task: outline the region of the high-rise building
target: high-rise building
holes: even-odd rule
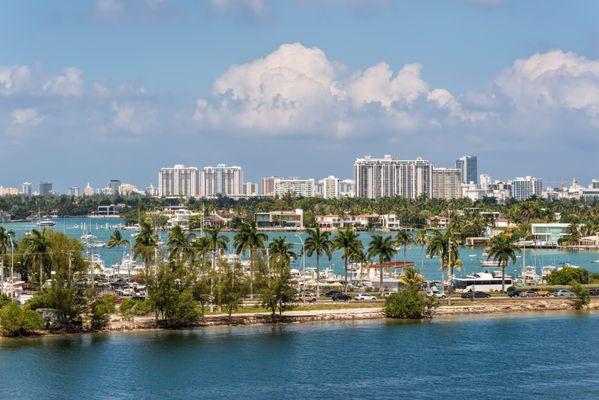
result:
[[[80,188],[76,186],[73,186],[69,188],[69,196],[74,197],[79,197],[80,195]]]
[[[199,196],[199,176],[198,169],[194,167],[186,167],[183,165],[175,165],[174,167],[160,168],[158,186],[159,192],[159,196],[164,197],[179,197],[181,196],[186,198]]]
[[[542,197],[542,180],[538,178],[528,176],[526,177],[521,177],[515,178],[512,182],[511,186],[512,192],[512,197],[518,200],[525,200],[530,198],[533,196]]]
[[[202,172],[200,185],[201,189],[201,195],[204,197],[214,197],[219,195],[229,197],[235,197],[244,195],[243,180],[243,171],[241,167],[237,166],[227,166],[224,164],[219,164],[215,167],[209,166],[204,168]]]
[[[324,199],[336,198],[340,197],[340,180],[334,176],[329,176],[323,179],[319,182],[322,186],[322,195]]]
[[[262,177],[261,185],[262,191],[262,195],[265,196],[273,196],[275,195],[274,188],[274,183],[275,179],[280,178],[282,178],[278,176],[270,176],[266,177]]]
[[[31,183],[29,182],[24,182],[22,185],[22,194],[26,196],[30,196],[31,194]]]
[[[480,187],[481,189],[486,191],[490,189],[490,186],[492,183],[490,175],[486,174],[480,174]]]
[[[467,184],[473,181],[476,185],[478,183],[477,156],[469,156],[465,155],[460,157],[456,160],[456,168],[460,169],[461,173],[461,182]]]
[[[449,199],[453,199],[461,197],[461,171],[456,168],[433,168],[432,173],[432,198]]]
[[[357,197],[377,198],[399,196],[414,199],[422,195],[430,198],[432,194],[432,164],[428,161],[418,158],[414,160],[400,160],[387,155],[382,158],[373,158],[369,156],[357,159],[354,165],[356,192]]]
[[[315,197],[315,183],[314,179],[305,179],[295,178],[276,178],[274,181],[274,190],[275,196],[281,197],[288,194],[299,197]]]
[[[259,196],[258,185],[259,184],[251,182],[248,182],[244,183],[244,194],[247,196]]]
[[[41,181],[38,186],[38,194],[41,196],[46,196],[52,194],[53,186],[51,182],[43,181]]]
[[[595,189],[599,189],[599,180],[597,179],[593,179],[591,183],[591,184],[590,188]]]
[[[355,182],[354,180],[350,179],[339,180],[339,196],[342,197],[353,197],[356,195]]]
[[[113,195],[118,195],[120,192],[121,180],[111,179],[108,184],[107,189],[108,187],[108,194]]]
[[[89,181],[84,189],[84,196],[93,196],[95,192],[93,186],[92,188],[90,184]]]

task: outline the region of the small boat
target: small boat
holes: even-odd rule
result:
[[[489,260],[482,260],[480,264],[481,267],[499,267],[499,261]]]
[[[38,226],[47,227],[56,225],[56,222],[52,220],[48,219],[41,219],[43,220],[39,220],[37,223]]]
[[[87,233],[80,236],[81,240],[89,240],[96,239],[96,236],[90,233]]]
[[[599,263],[599,259],[597,260],[590,261],[593,263]]]

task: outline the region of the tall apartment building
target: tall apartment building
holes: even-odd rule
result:
[[[80,188],[76,186],[73,186],[69,188],[69,196],[74,197],[79,197],[80,195]]]
[[[453,199],[461,197],[461,173],[460,169],[454,168],[433,168],[432,173],[432,198],[449,199]]]
[[[43,181],[41,181],[38,186],[38,194],[41,196],[46,196],[52,194],[53,188],[53,186],[51,182]]]
[[[241,167],[237,166],[228,166],[224,164],[219,164],[215,167],[210,166],[203,168],[201,176],[201,195],[204,197],[214,197],[219,195],[227,197],[235,197],[244,195],[243,178],[243,172]]]
[[[275,196],[281,197],[288,194],[299,197],[315,197],[315,183],[314,179],[286,178],[276,178],[274,181],[274,192]]]
[[[322,183],[322,195],[325,199],[336,198],[340,197],[340,192],[339,188],[340,180],[334,176],[330,176],[323,179],[318,183]]]
[[[473,182],[476,184],[478,183],[477,156],[469,156],[465,155],[460,157],[456,160],[456,168],[460,169],[461,173],[461,177],[462,183],[469,184],[467,183]]]
[[[267,177],[262,177],[261,183],[262,195],[265,196],[273,196],[275,195],[274,188],[274,183],[275,179],[280,178],[282,177],[274,176],[269,176]]]
[[[247,196],[259,196],[258,185],[259,184],[251,182],[248,182],[244,183],[244,195]]]
[[[591,183],[590,188],[595,189],[599,189],[599,180],[597,179],[593,179]]]
[[[21,193],[26,196],[31,196],[32,193],[31,188],[31,183],[29,182],[25,182],[22,184],[22,188]]]
[[[399,196],[414,199],[422,195],[424,195],[430,198],[432,195],[432,164],[428,161],[418,158],[415,160],[400,160],[387,155],[382,158],[373,158],[369,156],[362,158],[358,158],[355,162],[354,167],[356,190],[357,197],[365,197],[374,199],[382,197],[388,197]]]
[[[161,168],[159,173],[158,188],[158,194],[162,197],[178,197],[182,196],[186,198],[199,196],[199,176],[198,169],[194,167],[186,167],[183,165],[176,165],[173,167]]]
[[[356,194],[356,188],[355,181],[351,179],[345,179],[339,181],[339,196],[342,197],[354,197]]]
[[[113,195],[117,195],[120,193],[121,181],[116,179],[111,179],[108,184],[107,186],[108,192],[108,194]]]
[[[521,177],[515,178],[512,182],[511,187],[512,193],[512,197],[518,200],[525,200],[535,196],[542,197],[542,179],[526,176],[528,177]]]

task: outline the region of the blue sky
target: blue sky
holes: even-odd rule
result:
[[[248,180],[257,181],[261,175],[328,176],[352,177],[352,163],[357,156],[391,154],[404,158],[422,156],[441,166],[450,166],[459,154],[478,154],[480,170],[498,178],[537,174],[553,185],[576,176],[583,182],[598,176],[599,88],[599,3],[592,1],[439,0],[435,1],[347,0],[216,0],[194,1],[154,0],[94,0],[74,2],[6,1],[0,8],[0,185],[15,186],[24,181],[52,180],[60,190],[72,185],[102,185],[112,177],[143,186],[156,181],[158,167],[179,163],[201,166],[222,162],[244,166]]]

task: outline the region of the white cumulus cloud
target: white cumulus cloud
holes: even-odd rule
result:
[[[29,84],[31,77],[31,73],[29,67],[22,65],[15,65],[13,66],[0,66],[0,94],[4,94],[7,95],[21,91]]]
[[[84,83],[82,77],[83,73],[80,69],[73,67],[67,67],[63,69],[63,74],[58,75],[45,83],[42,88],[44,92],[55,95],[64,96],[72,96],[77,97],[82,95]]]
[[[11,116],[11,126],[28,126],[33,127],[37,126],[41,124],[44,118],[40,115],[38,110],[35,108],[20,108],[12,111]]]

